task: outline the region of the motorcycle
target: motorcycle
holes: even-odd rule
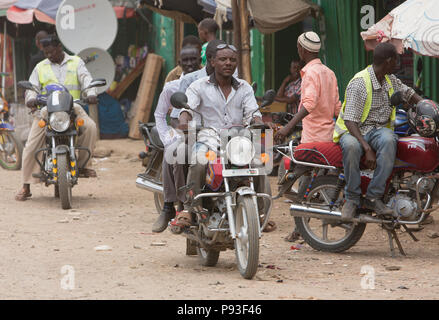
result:
[[[341,220],[341,208],[344,202],[344,191],[345,181],[343,173],[342,153],[340,145],[330,142],[302,144],[296,147],[290,142],[289,147],[290,157],[295,164],[305,166],[311,171],[310,183],[298,193],[299,205],[290,200],[290,213],[294,218],[296,226],[305,241],[314,249],[327,252],[341,252],[347,250],[356,244],[362,236],[368,223],[379,224],[388,234],[389,244],[392,257],[395,256],[394,240],[401,255],[406,255],[397,235],[396,230],[403,228],[411,237],[414,241],[418,241],[408,226],[420,224],[429,213],[438,208],[432,208],[432,203],[436,203],[439,189],[439,139],[437,135],[433,138],[427,138],[415,135],[398,138],[397,153],[393,171],[387,181],[385,195],[383,201],[393,209],[393,214],[388,216],[378,216],[373,212],[360,206],[355,217],[349,220]],[[364,165],[360,165],[361,173],[361,188],[364,195],[373,176],[373,171],[366,169]],[[334,174],[319,175],[319,170],[331,170]],[[412,115],[412,106],[407,113],[410,122]],[[400,123],[401,127],[407,123]]]
[[[139,122],[139,129],[144,141],[146,150],[140,153],[139,157],[142,161],[142,166],[145,167],[145,171],[137,175],[136,184],[137,187],[154,193],[154,203],[158,214],[161,213],[164,203],[162,176],[162,166],[164,150],[163,144],[159,136],[155,123],[145,123]]]
[[[44,116],[38,123],[41,128],[46,127],[46,146],[36,151],[34,156],[41,169],[41,173],[32,176],[39,178],[47,186],[54,185],[55,189],[54,196],[61,199],[61,205],[63,209],[70,209],[72,205],[72,187],[78,183],[79,170],[81,169],[77,163],[77,152],[82,149],[88,153],[87,163],[91,156],[91,152],[88,148],[74,146],[80,129],[83,124],[84,120],[76,116],[74,109],[74,103],[80,108],[82,104],[81,100],[74,100],[66,88],[60,85],[47,85],[43,90],[48,93],[43,95],[40,90],[27,81],[19,81],[18,86],[28,90],[32,90],[38,94],[37,99],[38,108]],[[106,79],[94,79],[84,91],[89,89],[106,85]]]
[[[257,271],[259,258],[259,240],[263,229],[268,221],[272,206],[271,195],[264,193],[256,193],[254,186],[254,178],[265,174],[264,168],[254,166],[254,162],[257,157],[255,153],[255,146],[251,139],[242,135],[247,129],[258,128],[257,124],[246,128],[242,126],[235,126],[231,129],[237,134],[228,137],[226,148],[220,148],[219,153],[209,151],[205,153],[207,164],[205,186],[201,193],[193,197],[192,188],[193,184],[189,183],[180,189],[187,192],[189,208],[193,223],[190,227],[176,226],[172,221],[168,224],[172,232],[186,237],[186,255],[193,255],[197,254],[204,266],[215,266],[218,261],[220,252],[229,249],[235,249],[236,257],[240,274],[247,279],[253,278]],[[171,103],[176,109],[188,108],[186,94],[177,91],[171,98]],[[201,127],[195,128],[198,133],[204,132],[219,145],[222,145],[217,129],[204,127],[201,114]],[[262,202],[264,206],[264,212],[262,222],[258,209],[258,202]],[[145,133],[152,141],[155,139],[148,129]],[[160,185],[156,184],[151,190],[158,192]],[[248,147],[247,152],[236,152],[244,147]],[[150,175],[147,181],[149,185],[153,183]],[[261,154],[261,158],[266,159],[265,154]],[[269,101],[263,103],[269,105]]]
[[[6,100],[0,93],[0,166],[8,170],[21,170],[21,161],[22,157],[23,145],[19,138],[16,136],[14,127],[10,117],[9,106]]]
[[[278,175],[278,187],[279,185],[278,194],[272,199],[277,199],[283,197],[283,196],[292,201],[297,201],[297,197],[300,189],[305,187],[309,182],[310,177],[308,175],[311,170],[302,170],[297,176],[293,175],[294,163],[291,156],[291,150],[288,142],[283,144],[274,146],[276,154],[280,155],[280,159]],[[395,125],[395,133],[400,137],[407,137],[416,132],[409,126],[408,121],[407,112],[399,105],[397,107]],[[302,127],[300,126],[296,131],[296,128],[288,140],[292,142],[293,147],[297,147],[300,143],[301,134]],[[328,174],[328,169],[321,169],[317,175],[324,175]],[[292,119],[293,115],[288,115],[287,113],[286,119]],[[295,181],[298,181],[298,188],[294,187]]]

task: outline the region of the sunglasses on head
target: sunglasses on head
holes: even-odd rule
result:
[[[47,47],[52,45],[55,46],[59,44],[59,40],[55,38],[50,37],[48,38],[44,38],[39,41],[43,47]]]
[[[237,52],[237,50],[235,46],[227,44],[219,44],[216,48],[217,50],[221,50],[227,48],[231,49],[232,51]]]

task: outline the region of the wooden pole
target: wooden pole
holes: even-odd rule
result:
[[[250,37],[248,21],[249,17],[249,13],[247,7],[247,0],[239,0],[239,9],[241,25],[241,48],[242,70],[242,78],[248,82],[248,83],[252,83],[251,68],[250,45]]]
[[[232,8],[233,30],[233,45],[237,48],[239,53],[238,58],[238,66],[239,78],[243,79],[242,78],[242,71],[241,46],[241,28],[239,10],[238,4],[238,0],[231,0]]]
[[[184,36],[184,22],[180,19],[176,19],[174,23],[175,45],[175,54],[176,52],[175,59],[175,64],[177,64],[180,57],[180,53]]]

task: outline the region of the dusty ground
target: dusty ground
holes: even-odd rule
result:
[[[15,202],[14,195],[20,184],[20,172],[0,171],[0,299],[310,299],[435,299],[439,297],[439,238],[433,239],[428,236],[433,231],[439,231],[439,224],[430,224],[415,235],[422,241],[414,243],[405,232],[399,234],[408,257],[390,258],[386,233],[376,226],[369,224],[363,237],[356,246],[342,254],[329,254],[316,251],[304,244],[297,250],[291,250],[292,245],[301,246],[284,240],[295,224],[288,212],[288,205],[277,199],[272,216],[279,226],[276,231],[264,234],[261,240],[260,267],[254,280],[244,280],[236,269],[234,251],[222,252],[217,267],[201,267],[196,256],[185,256],[185,240],[180,236],[172,235],[168,230],[161,234],[151,234],[151,227],[156,217],[152,194],[135,187],[135,175],[142,171],[141,163],[135,160],[136,154],[143,149],[143,141],[126,140],[101,140],[98,146],[112,149],[113,153],[109,158],[95,162],[98,179],[83,179],[73,190],[73,210],[61,210],[59,201],[53,198],[53,189],[38,185],[32,188],[33,198],[25,202]],[[372,266],[375,274],[374,289],[362,289],[361,282],[366,283],[362,269],[364,265]],[[110,246],[112,251],[95,251],[96,246]]]

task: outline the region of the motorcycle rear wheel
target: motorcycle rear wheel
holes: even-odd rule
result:
[[[58,178],[58,182],[59,194],[61,201],[62,209],[71,209],[72,205],[72,188],[71,184],[68,179],[69,169],[69,164],[67,160],[67,154],[60,154],[57,156]]]
[[[4,151],[0,151],[0,166],[7,170],[20,170],[22,163],[22,157],[23,145],[20,140],[14,132],[6,131],[2,131],[4,132],[0,132],[0,143]]]
[[[251,196],[247,195],[245,196],[240,196],[237,201],[235,220],[235,229],[237,233],[237,236],[235,240],[235,254],[236,256],[238,269],[242,277],[246,279],[252,279],[257,271],[259,260],[259,219],[256,207]]]
[[[336,253],[346,251],[357,243],[362,236],[366,228],[366,224],[362,223],[355,224],[338,220],[321,219],[305,217],[294,217],[295,223],[304,240],[313,248],[320,251]],[[314,180],[307,197],[306,204],[312,207],[313,204],[319,204],[318,208],[329,210],[329,204],[336,191],[337,186],[338,177],[333,175],[319,176]],[[332,209],[336,211],[340,211],[343,203],[343,196],[344,188],[342,188]],[[304,199],[304,189],[300,191],[299,199]],[[323,204],[327,204],[327,206],[320,206]]]

